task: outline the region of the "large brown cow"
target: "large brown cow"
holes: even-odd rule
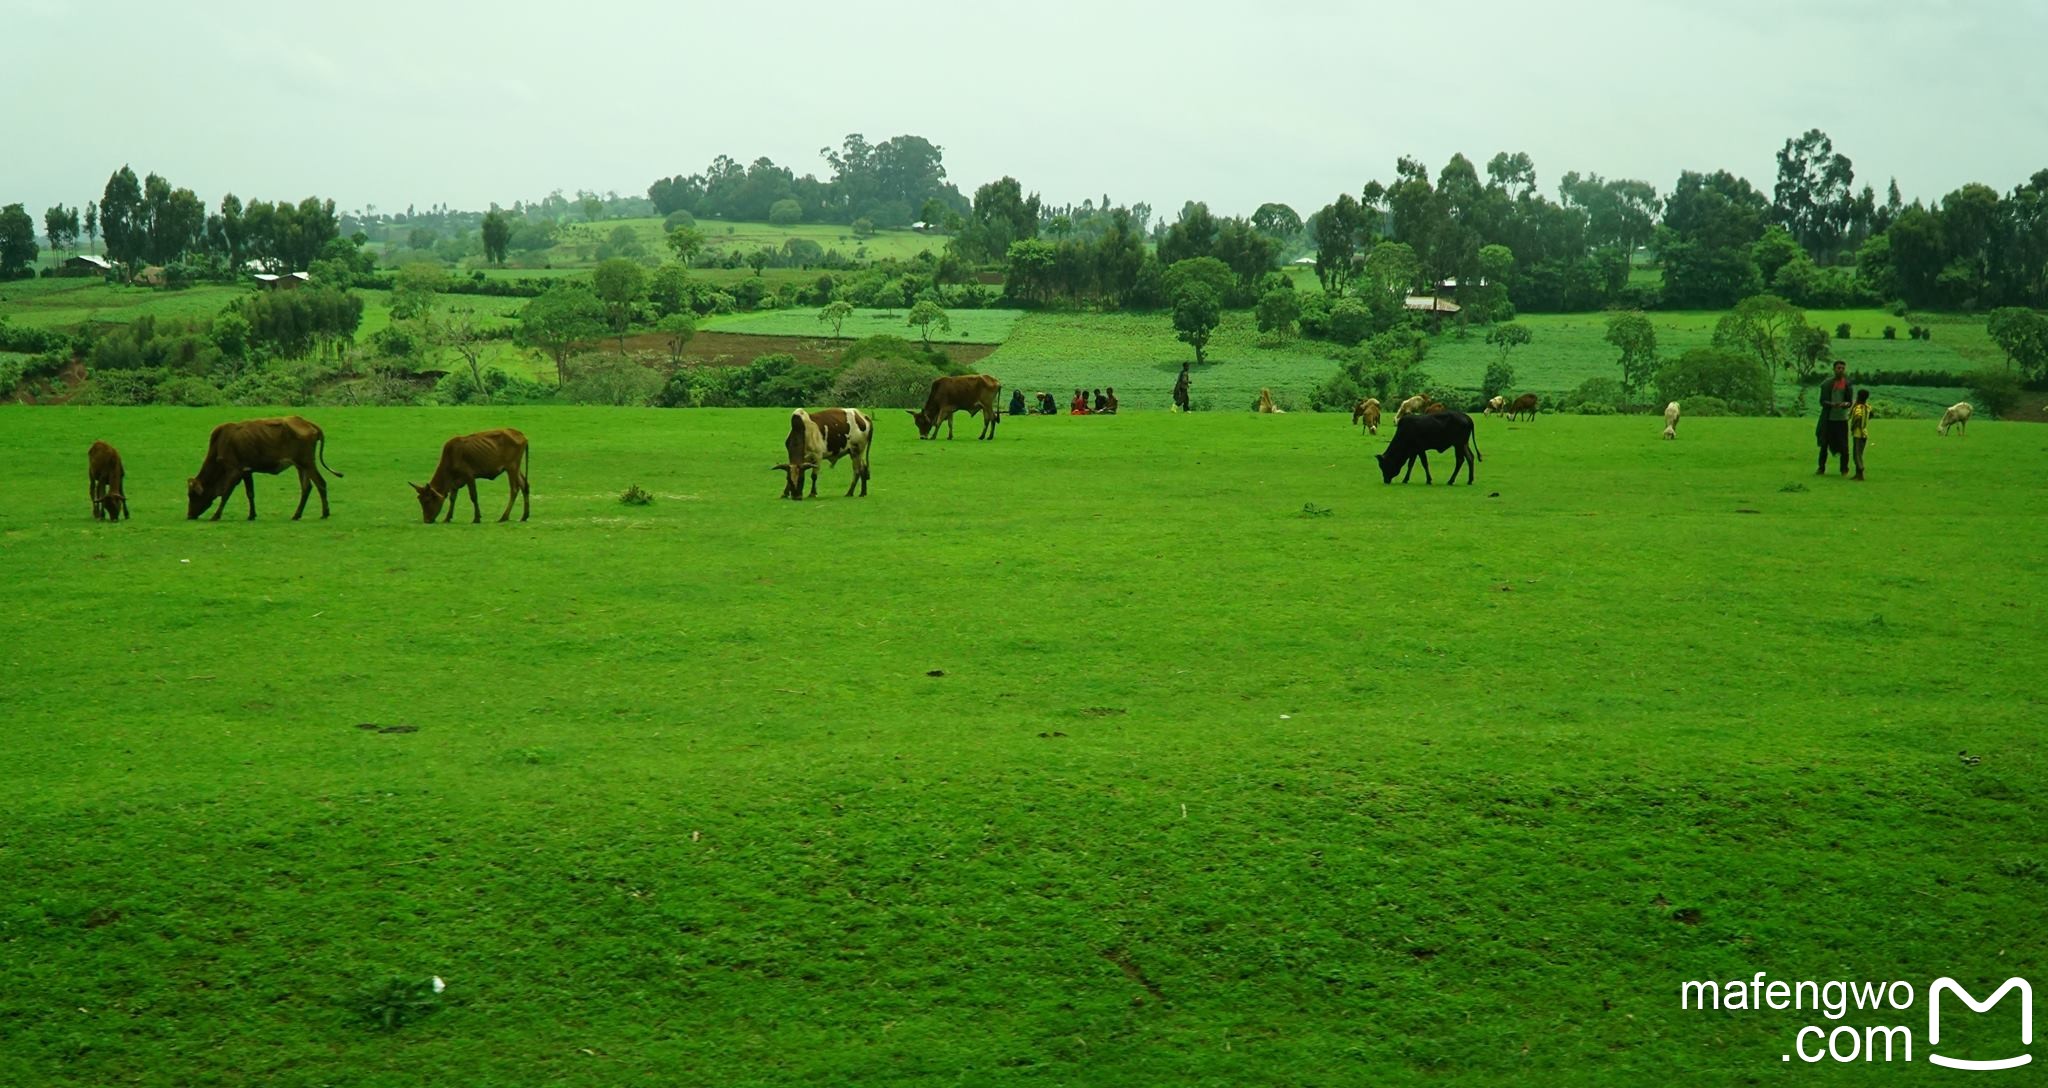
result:
[[[320,428],[298,415],[221,424],[212,430],[205,459],[197,476],[188,479],[188,519],[196,519],[218,500],[212,520],[219,520],[238,482],[244,487],[249,505],[249,520],[256,518],[253,488],[253,473],[278,474],[288,465],[297,468],[302,492],[293,520],[301,518],[311,490],[317,486],[322,503],[321,518],[329,516],[327,485],[318,468],[325,468],[339,479],[344,475],[324,463],[324,435]]]
[[[498,428],[450,438],[443,446],[439,462],[427,486],[411,484],[418,496],[424,523],[434,523],[445,501],[448,522],[452,522],[458,502],[452,501],[458,490],[466,487],[473,506],[473,524],[482,522],[475,481],[506,475],[510,489],[507,505],[498,522],[507,522],[514,501],[523,500],[522,522],[530,517],[530,447],[524,434],[513,428]]]
[[[1518,397],[1508,405],[1507,414],[1511,420],[1516,420],[1526,414],[1529,420],[1533,421],[1537,416],[1539,401],[1538,397],[1531,392]]]
[[[810,497],[815,498],[821,461],[835,466],[842,457],[852,457],[853,476],[846,495],[852,496],[857,485],[862,498],[866,496],[870,472],[869,453],[873,435],[873,423],[864,413],[852,408],[832,408],[809,412],[800,408],[793,411],[785,444],[786,461],[773,469],[787,474],[782,497],[799,500],[803,498],[803,475],[807,468],[810,473]]]
[[[996,406],[1001,387],[999,380],[987,374],[942,376],[933,380],[926,404],[922,410],[908,412],[916,423],[921,439],[936,439],[939,424],[945,424],[948,441],[953,437],[953,416],[956,411],[965,410],[971,415],[979,413],[984,418],[980,439],[993,439],[1000,416]]]
[[[125,471],[118,451],[105,441],[95,441],[88,451],[89,493],[95,520],[118,520],[129,514],[124,492]]]

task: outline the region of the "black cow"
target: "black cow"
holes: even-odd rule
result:
[[[1426,452],[1455,449],[1457,458],[1450,482],[1454,485],[1459,468],[1466,469],[1469,486],[1475,482],[1476,473],[1472,467],[1480,458],[1473,419],[1464,412],[1445,411],[1439,413],[1402,416],[1397,422],[1395,434],[1387,450],[1377,456],[1384,483],[1391,483],[1395,475],[1405,467],[1404,484],[1411,478],[1415,460],[1420,459],[1424,468],[1426,484],[1432,483]]]

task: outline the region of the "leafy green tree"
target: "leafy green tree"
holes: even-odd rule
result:
[[[1769,413],[1773,399],[1771,375],[1751,354],[1714,348],[1698,348],[1686,352],[1658,369],[1656,379],[1659,400],[1667,402],[1698,396],[1710,396],[1724,401],[1740,413]]]
[[[872,219],[865,217],[855,218],[851,225],[851,232],[855,238],[868,238],[874,236],[876,232],[876,227]]]
[[[1178,219],[1168,227],[1157,246],[1159,259],[1169,267],[1181,261],[1213,255],[1215,243],[1222,224],[1203,202],[1189,201],[1183,207]]]
[[[1219,306],[1236,285],[1236,276],[1225,263],[1215,257],[1203,256],[1174,262],[1164,271],[1164,285],[1168,299],[1175,299],[1190,285],[1199,285],[1211,293]]]
[[[1494,396],[1505,394],[1513,387],[1515,376],[1514,369],[1504,359],[1489,363],[1483,379],[1481,394],[1482,400],[1491,400]]]
[[[21,203],[13,203],[0,208],[0,279],[13,279],[27,274],[40,249],[36,241],[35,224]]]
[[[1612,312],[1607,319],[1606,341],[1621,350],[1618,362],[1622,372],[1621,384],[1626,394],[1632,395],[1651,381],[1657,368],[1657,343],[1654,325],[1641,311]]]
[[[89,247],[97,244],[100,228],[99,208],[97,202],[89,201],[85,209],[84,228]]]
[[[1757,295],[1741,300],[1732,311],[1717,322],[1713,339],[1716,348],[1746,353],[1759,364],[1766,376],[1783,369],[1796,372],[1798,365],[1792,337],[1795,330],[1806,327],[1805,314],[1782,298],[1774,295]],[[1803,405],[1804,384],[1799,392]]]
[[[45,234],[53,254],[74,246],[79,234],[79,214],[76,208],[66,208],[61,203],[46,210],[44,218]]]
[[[841,300],[835,300],[821,307],[816,319],[821,323],[831,326],[833,339],[841,339],[843,323],[854,313],[854,307],[848,302]]]
[[[1806,389],[1819,378],[1822,364],[1832,358],[1829,336],[1825,328],[1806,324],[1802,322],[1791,329],[1787,335],[1786,364],[1795,377],[1799,411],[1803,414]]]
[[[558,384],[568,381],[567,362],[576,345],[602,335],[607,318],[606,306],[591,289],[579,283],[558,283],[525,304],[520,313],[520,323],[515,338],[517,344],[543,351],[556,365]]]
[[[675,255],[676,260],[686,268],[690,265],[694,256],[704,248],[705,243],[703,235],[692,225],[680,225],[667,232],[665,243]]]
[[[670,313],[661,319],[657,326],[664,336],[664,341],[669,348],[672,364],[680,365],[682,354],[689,341],[693,338],[697,330],[694,318],[686,312]]]
[[[1221,319],[1221,304],[1219,294],[1204,283],[1192,282],[1183,286],[1174,297],[1172,319],[1178,339],[1195,348],[1197,365],[1205,363],[1205,348]]]
[[[512,226],[508,217],[494,207],[484,216],[481,229],[484,252],[487,260],[499,266],[503,266],[512,235]]]
[[[1364,263],[1364,275],[1368,288],[1365,293],[1375,303],[1390,299],[1396,306],[1415,287],[1422,274],[1422,265],[1413,248],[1404,242],[1383,241],[1374,246]]]
[[[928,299],[922,299],[913,304],[909,311],[907,323],[919,329],[924,350],[931,351],[931,334],[935,325],[940,331],[951,331],[950,317],[939,304]]]
[[[1014,242],[1036,238],[1041,202],[1036,193],[1026,198],[1018,181],[1008,176],[986,184],[976,190],[968,216],[950,245],[970,264],[1003,260]]]
[[[1787,229],[1805,250],[1820,260],[1829,263],[1850,226],[1854,205],[1852,164],[1846,156],[1834,152],[1831,140],[1819,129],[1811,129],[1800,137],[1788,139],[1777,155],[1778,170],[1772,212],[1775,221]],[[1773,272],[1764,272],[1764,277],[1768,282]]]
[[[766,247],[760,247],[747,254],[745,262],[752,270],[753,274],[758,277],[762,275],[764,268],[774,261],[774,251]]]
[[[1669,305],[1702,308],[1722,308],[1760,292],[1763,282],[1750,248],[1763,234],[1769,203],[1748,181],[1722,171],[1709,175],[1686,171],[1665,206],[1664,229],[1659,233],[1657,246],[1663,262],[1664,300]]]
[[[1335,342],[1347,346],[1359,344],[1374,333],[1376,324],[1375,313],[1367,303],[1355,297],[1340,298],[1330,309],[1324,324],[1328,337]]]
[[[599,247],[600,260],[616,257],[637,258],[644,256],[647,251],[638,231],[629,226],[620,224],[608,236],[606,242]]]
[[[1280,341],[1290,340],[1295,336],[1301,313],[1301,303],[1296,290],[1278,286],[1261,296],[1255,310],[1258,331]]]
[[[1783,227],[1773,225],[1766,228],[1764,234],[1751,248],[1752,256],[1757,266],[1761,280],[1766,283],[1772,283],[1785,266],[1806,255],[1799,242]]]
[[[1494,326],[1489,331],[1485,339],[1486,343],[1498,349],[1500,366],[1506,367],[1510,353],[1516,348],[1528,344],[1532,338],[1531,329],[1518,323],[1511,322]]]
[[[793,199],[785,198],[774,202],[769,208],[768,220],[772,225],[785,226],[800,223],[803,219],[803,209],[801,204]]]
[[[1365,238],[1366,210],[1346,192],[1313,216],[1313,236],[1316,247],[1314,268],[1326,294],[1336,295],[1343,292],[1357,271],[1359,251]]]
[[[1252,226],[1262,234],[1277,241],[1285,242],[1299,236],[1304,226],[1299,215],[1287,204],[1270,202],[1261,205],[1254,212],[1250,220]]]
[[[592,274],[595,294],[604,306],[608,320],[618,339],[620,353],[624,351],[624,335],[631,321],[635,306],[645,293],[646,277],[643,269],[635,262],[622,258],[614,258],[600,263]]]
[[[692,297],[692,287],[687,271],[678,263],[671,261],[663,264],[653,272],[649,279],[648,296],[659,315],[666,316],[682,312],[690,308]]]
[[[390,309],[393,319],[406,320],[423,316],[432,309],[436,295],[448,289],[450,285],[445,268],[436,262],[419,261],[406,264],[394,277],[390,297]]]
[[[2008,368],[2017,365],[2022,372],[2033,378],[2048,376],[2048,318],[2031,309],[2015,307],[1993,309],[1987,319],[1987,332],[2005,353]]]
[[[142,185],[130,167],[124,165],[109,178],[100,203],[100,219],[107,255],[112,261],[131,266],[142,256],[146,240],[146,232],[138,221],[142,213]]]

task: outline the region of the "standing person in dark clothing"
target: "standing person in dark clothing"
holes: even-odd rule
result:
[[[1184,362],[1182,369],[1173,388],[1173,403],[1179,411],[1186,412],[1191,410],[1191,377],[1188,363]]]
[[[1853,399],[1853,391],[1846,376],[1846,363],[1838,359],[1834,365],[1834,376],[1822,385],[1820,415],[1816,434],[1819,451],[1817,475],[1825,475],[1830,451],[1838,455],[1841,475],[1849,474],[1849,413]]]

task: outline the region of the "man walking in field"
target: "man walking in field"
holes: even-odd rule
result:
[[[1824,383],[1820,397],[1821,409],[1816,435],[1819,452],[1817,475],[1825,475],[1830,452],[1838,453],[1841,475],[1849,474],[1849,416],[1854,394],[1846,377],[1846,362],[1835,360],[1833,377]]]
[[[1172,395],[1175,408],[1183,413],[1191,410],[1191,377],[1188,363],[1184,362],[1182,369],[1174,386]]]

